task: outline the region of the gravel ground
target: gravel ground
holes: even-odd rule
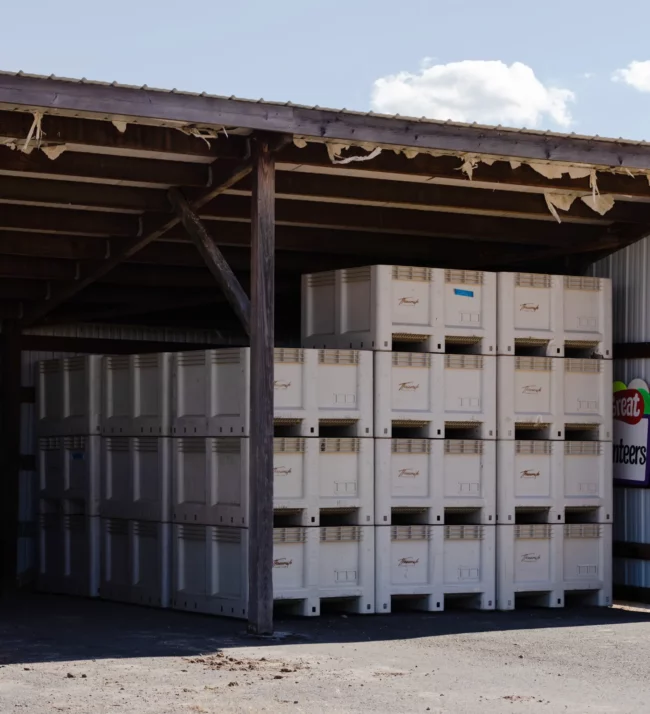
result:
[[[438,614],[405,613],[388,616],[328,616],[312,620],[288,619],[277,623],[286,636],[270,641],[248,637],[241,622],[87,600],[37,595],[0,603],[0,713],[25,711],[31,714],[82,713],[187,714],[193,712],[346,712],[444,712],[459,714],[587,712],[632,714],[650,711],[650,611],[643,608],[559,610],[529,610],[512,613],[451,612]]]

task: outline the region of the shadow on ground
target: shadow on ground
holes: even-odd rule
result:
[[[0,666],[5,664],[125,658],[185,656],[210,653],[231,647],[258,646],[278,642],[249,636],[245,632],[246,623],[242,621],[86,599],[61,596],[31,594],[0,601]],[[282,643],[341,643],[403,640],[485,632],[615,625],[650,621],[650,612],[632,612],[619,609],[581,608],[560,610],[536,609],[507,612],[449,611],[435,614],[411,612],[386,615],[350,616],[332,615],[316,618],[282,618],[275,621],[278,632],[287,633]]]

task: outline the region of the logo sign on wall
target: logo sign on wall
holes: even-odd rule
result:
[[[647,383],[640,379],[633,379],[628,386],[621,382],[614,382],[613,407],[614,428],[613,433],[613,467],[614,483],[623,486],[650,486],[649,439],[650,409],[650,392]]]

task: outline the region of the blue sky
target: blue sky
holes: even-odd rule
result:
[[[580,133],[650,139],[650,1],[633,0],[612,4],[597,0],[547,0],[543,3],[520,0],[335,0],[325,3],[291,0],[208,1],[114,0],[108,3],[33,0],[2,7],[1,69],[106,80],[335,107],[376,110],[571,131]]]

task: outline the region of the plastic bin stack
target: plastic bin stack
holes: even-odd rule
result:
[[[39,362],[37,368],[38,401],[37,405],[38,531],[39,569],[36,586],[47,592],[96,597],[99,591],[100,545],[100,402],[101,357],[74,357]]]
[[[521,273],[498,274],[498,332],[497,553],[498,607],[505,610],[515,608],[517,598],[532,599],[550,607],[562,607],[569,594],[579,594],[592,604],[611,605],[612,473],[612,442],[611,282],[605,279]]]
[[[374,515],[373,384],[372,353],[348,349],[319,350],[275,349],[274,382],[274,543],[273,580],[275,601],[302,615],[319,615],[322,601],[335,598],[342,608],[361,613],[374,613]],[[174,525],[173,604],[175,608],[246,618],[248,577],[248,523],[250,400],[250,352],[249,348],[180,353],[174,356],[173,397],[173,517]]]
[[[104,356],[102,366],[102,388],[101,503],[100,507],[102,540],[101,597],[108,599],[164,607],[170,606],[172,462],[171,415],[171,353]]]
[[[372,266],[303,276],[302,340],[305,347],[371,350],[374,361],[375,511],[376,612],[389,613],[396,598],[430,611],[443,610],[447,598],[458,597],[481,609],[495,609],[496,473],[496,274],[480,272],[394,266]]]

